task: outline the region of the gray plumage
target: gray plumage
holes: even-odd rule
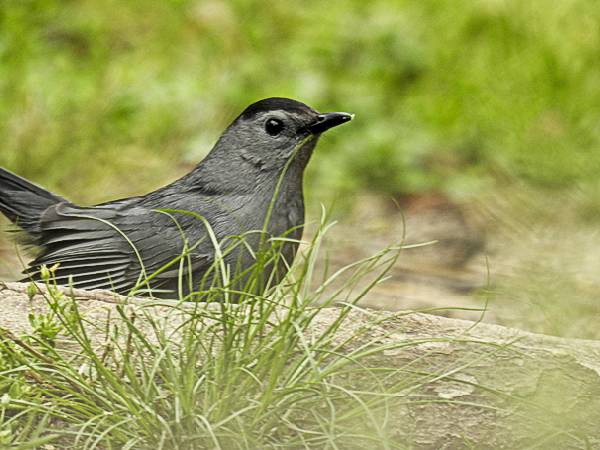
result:
[[[85,289],[109,289],[126,294],[139,283],[142,274],[142,261],[146,277],[163,268],[149,283],[154,295],[171,297],[188,293],[189,289],[179,292],[180,263],[164,269],[165,264],[179,257],[186,246],[194,248],[184,260],[185,286],[192,285],[194,290],[209,282],[206,272],[215,259],[215,247],[202,220],[189,214],[160,212],[165,209],[187,211],[205,218],[222,248],[234,248],[223,258],[230,269],[240,273],[252,265],[261,240],[261,234],[253,231],[266,230],[266,236],[285,236],[291,239],[282,247],[282,264],[278,264],[276,281],[281,279],[295,255],[304,220],[303,173],[322,131],[350,120],[352,116],[345,113],[320,114],[303,103],[283,98],[270,98],[252,104],[226,129],[206,158],[190,173],[168,185],[147,195],[113,201],[90,207],[78,206],[0,167],[0,211],[23,230],[28,242],[41,249],[26,271],[27,279],[39,280],[41,266],[59,264],[54,273],[57,282]],[[237,236],[245,235],[245,245],[234,246]]]

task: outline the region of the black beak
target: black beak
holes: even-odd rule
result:
[[[354,115],[343,112],[330,112],[332,113],[319,114],[316,121],[306,127],[313,134],[319,134],[331,128],[352,120],[353,116]]]

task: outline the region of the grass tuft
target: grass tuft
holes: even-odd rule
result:
[[[383,279],[401,251],[401,245],[389,248],[330,274],[318,274],[317,255],[329,226],[324,219],[298,258],[298,263],[281,284],[270,283],[276,276],[263,281],[264,272],[275,272],[281,249],[289,239],[273,239],[268,250],[256,253],[256,264],[243,277],[243,287],[218,257],[213,268],[217,274],[210,287],[173,301],[151,299],[142,303],[116,305],[109,320],[97,321],[84,315],[76,301],[54,285],[51,269],[45,270],[47,312],[30,315],[31,333],[21,337],[4,330],[0,345],[1,444],[36,447],[45,443],[83,448],[181,448],[349,447],[387,442],[384,400],[356,391],[348,379],[370,379],[369,384],[384,389],[371,369],[360,361],[374,351],[363,346],[349,352],[344,349],[365,330],[341,337],[338,332],[355,306],[368,290]],[[322,308],[337,305],[335,321],[321,328],[317,319]]]

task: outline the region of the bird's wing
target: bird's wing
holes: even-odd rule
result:
[[[57,283],[88,289],[109,289],[122,293],[128,292],[142,280],[162,268],[161,272],[153,277],[152,287],[160,288],[161,284],[178,276],[179,263],[165,269],[165,265],[181,256],[187,239],[187,245],[193,245],[184,235],[170,216],[135,205],[134,198],[122,201],[109,203],[90,208],[83,208],[67,203],[61,203],[48,209],[41,219],[40,255],[32,262],[26,274],[35,279],[41,279],[41,265],[52,266],[58,263],[54,273]],[[197,271],[210,264],[210,256],[196,251],[191,254],[192,270]]]

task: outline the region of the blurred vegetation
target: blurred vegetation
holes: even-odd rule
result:
[[[371,191],[388,195],[440,193],[453,199],[485,204],[491,218],[485,225],[503,239],[490,239],[492,284],[498,296],[493,309],[499,322],[541,332],[596,338],[599,309],[597,300],[600,203],[600,3],[576,0],[549,3],[543,0],[345,0],[290,2],[191,0],[77,0],[0,0],[0,164],[77,202],[87,204],[151,191],[190,170],[210,149],[222,130],[249,103],[272,95],[297,98],[322,111],[340,110],[357,113],[353,123],[327,133],[307,171],[309,206],[322,202],[350,206],[356,193]],[[0,274],[15,263],[0,256]],[[490,227],[490,223],[503,223],[506,236]]]
[[[334,198],[365,189],[394,194],[437,191],[459,196],[494,183],[516,180],[547,189],[597,184],[600,163],[600,58],[600,4],[575,0],[551,5],[542,0],[360,1],[356,0],[304,1],[301,8],[289,2],[220,1],[0,0],[0,164],[81,202],[94,202],[153,189],[190,169],[211,147],[221,130],[250,102],[269,96],[291,96],[322,110],[345,110],[358,114],[355,123],[328,135],[309,171],[311,189]]]

